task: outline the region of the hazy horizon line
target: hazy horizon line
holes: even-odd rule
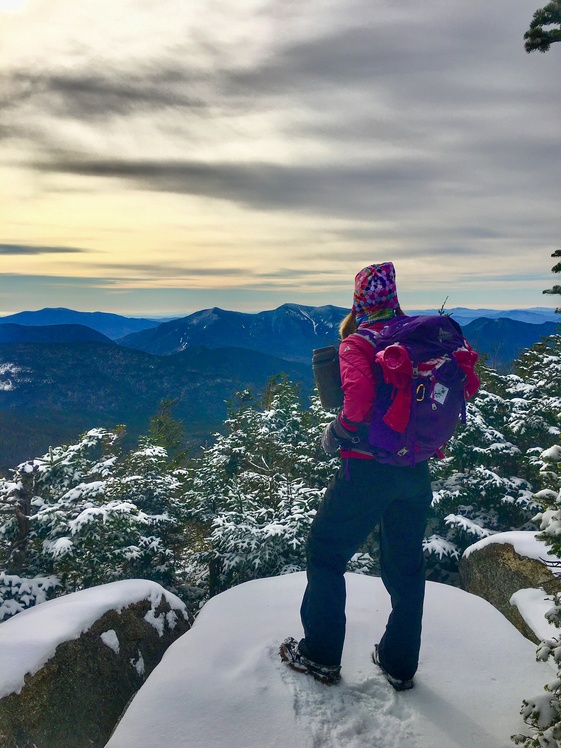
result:
[[[186,317],[196,313],[213,309],[220,309],[227,312],[235,312],[243,314],[257,314],[275,310],[287,305],[310,308],[318,308],[330,306],[346,311],[347,307],[334,304],[305,304],[294,302],[286,302],[278,306],[252,311],[221,307],[216,305],[198,308],[192,311],[162,312],[135,312],[109,311],[100,309],[92,310],[82,310],[70,307],[42,307],[38,309],[23,309],[18,312],[8,312],[0,311],[0,319],[16,316],[20,314],[35,314],[48,310],[62,310],[84,314],[110,314],[126,318],[137,319],[168,320]],[[488,311],[492,312],[527,311],[545,312],[556,314],[555,307],[542,306],[488,307],[474,307],[456,306],[445,310],[449,313],[462,311],[473,312]],[[437,311],[441,307],[432,306],[407,309],[408,313],[413,314],[428,311]]]

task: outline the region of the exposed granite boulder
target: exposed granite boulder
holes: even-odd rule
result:
[[[0,747],[9,748],[103,748],[127,704],[160,660],[168,646],[190,627],[190,620],[181,602],[154,583],[144,582],[139,585],[139,591],[144,590],[144,598],[130,604],[130,593],[123,609],[108,609],[84,630],[83,622],[76,638],[58,644],[53,654],[33,672],[26,674],[21,689],[5,695],[6,684],[2,692],[2,676],[0,672],[0,714]],[[7,649],[2,650],[2,635],[9,624],[4,643],[25,649],[28,642],[26,634],[52,624],[52,610],[47,607],[62,602],[62,597],[18,615],[0,625],[0,659]],[[84,590],[64,598],[64,605],[82,605],[85,594],[95,590]],[[17,620],[20,619],[21,639],[17,640]],[[103,595],[103,587],[95,588],[99,597]],[[74,612],[70,606],[68,613],[71,619]],[[130,585],[130,581],[113,584]],[[126,594],[131,589],[122,587]]]
[[[503,614],[525,636],[538,644],[538,638],[523,619],[517,607],[510,603],[511,596],[520,589],[541,588],[548,594],[561,591],[561,579],[555,576],[545,564],[537,559],[518,554],[512,544],[504,542],[500,543],[491,543],[471,552],[460,560],[460,582],[463,589],[487,600]]]

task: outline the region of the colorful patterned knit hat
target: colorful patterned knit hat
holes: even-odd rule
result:
[[[399,304],[396,287],[395,269],[391,262],[373,264],[360,271],[355,277],[355,287],[352,311],[358,324],[379,319],[387,319],[395,316],[399,309]]]

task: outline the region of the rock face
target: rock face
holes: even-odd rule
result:
[[[561,590],[561,581],[540,561],[517,554],[513,546],[507,543],[492,543],[463,558],[460,563],[460,580],[462,588],[487,600],[518,628],[524,636],[537,643],[538,639],[526,623],[515,606],[510,604],[510,597],[520,589],[535,588],[543,588],[548,595]]]
[[[26,676],[23,689],[0,700],[0,747],[9,748],[103,748],[126,705],[158,663],[169,645],[190,627],[190,623],[185,614],[172,609],[163,596],[156,608],[147,599],[132,604],[120,611],[109,610],[76,639],[59,644],[55,653],[34,675]]]

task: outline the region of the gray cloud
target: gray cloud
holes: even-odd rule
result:
[[[325,284],[325,275],[320,272],[316,269],[311,270],[287,268],[279,268],[273,271],[255,273],[254,276],[259,279],[306,280],[307,284],[309,279],[316,279],[320,276],[320,282]],[[306,259],[310,259],[310,254],[306,255]],[[348,284],[348,279],[345,278],[344,283]],[[335,279],[335,283],[339,283],[339,280]],[[328,275],[333,275],[332,271]],[[331,283],[331,278],[329,282]]]
[[[72,276],[46,275],[37,275],[21,273],[10,273],[0,272],[0,287],[3,293],[8,293],[15,289],[21,295],[21,290],[27,286],[32,287],[37,286],[62,287],[66,286],[75,287],[79,289],[95,286],[106,286],[110,287],[116,285],[120,279],[111,278]]]
[[[50,141],[51,149],[57,145],[57,132],[49,118],[77,120],[87,126],[93,122],[142,116],[150,119],[155,130],[173,134],[174,125],[161,119],[164,112],[177,109],[183,119],[175,120],[176,136],[190,142],[200,134],[200,117],[239,116],[253,112],[278,111],[279,135],[355,149],[360,144],[367,150],[389,144],[411,148],[421,146],[432,150],[431,158],[445,157],[449,154],[470,154],[488,143],[498,161],[511,157],[519,139],[528,139],[529,133],[506,133],[504,125],[532,106],[543,104],[544,98],[526,69],[528,61],[520,43],[520,59],[513,70],[512,50],[516,48],[518,28],[510,15],[500,20],[504,31],[501,35],[478,6],[471,8],[432,10],[434,17],[412,13],[405,23],[388,14],[383,3],[361,4],[355,27],[327,28],[310,37],[294,40],[287,34],[264,56],[246,65],[242,55],[237,65],[224,65],[217,40],[204,41],[211,51],[207,68],[195,70],[189,63],[187,48],[167,50],[149,63],[117,67],[98,62],[94,73],[90,58],[81,67],[16,70],[3,75],[3,131],[25,136],[20,107],[27,106],[38,115],[30,137],[37,145]],[[282,110],[297,107],[314,116],[282,120]],[[279,33],[287,16],[271,4]],[[539,137],[544,153],[557,136],[552,131],[547,144]],[[86,162],[93,154],[83,151]],[[41,115],[45,129],[39,132]],[[505,155],[496,152],[501,144]],[[490,67],[490,48],[494,53]],[[348,21],[342,9],[341,18]]]
[[[431,181],[444,174],[437,164],[409,161],[401,163],[375,163],[362,165],[288,166],[268,163],[258,164],[234,164],[228,163],[206,164],[198,162],[131,160],[88,160],[60,154],[58,158],[50,161],[35,161],[34,168],[40,171],[126,180],[139,189],[208,196],[228,200],[259,209],[290,209],[300,211],[329,212],[344,215],[359,215],[364,212],[373,213],[385,206],[402,190],[409,190],[411,204],[426,205],[430,201]]]
[[[190,267],[187,263],[184,265],[173,265],[162,262],[156,263],[110,263],[96,264],[95,269],[118,273],[122,272],[126,275],[122,277],[134,278],[135,274],[143,274],[143,278],[147,275],[156,278],[168,278],[172,277],[178,279],[187,277],[226,276],[234,277],[240,274],[240,269],[235,267],[204,268],[198,267]]]
[[[17,70],[2,76],[2,108],[14,109],[23,104],[29,104],[53,116],[76,119],[86,121],[128,115],[137,112],[160,112],[166,108],[180,108],[199,109],[204,108],[204,102],[189,93],[189,79],[184,71],[174,70],[118,71],[108,68],[104,72],[92,73],[89,66],[80,70],[58,71]]]
[[[55,254],[67,254],[88,252],[89,250],[72,247],[44,246],[17,244],[8,244],[2,243],[0,246],[0,255],[32,255]]]

